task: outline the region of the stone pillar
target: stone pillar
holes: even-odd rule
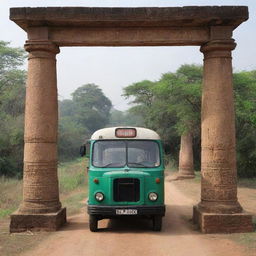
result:
[[[18,211],[11,215],[10,232],[20,232],[28,230],[55,230],[62,224],[66,222],[66,209],[61,207],[59,199],[59,193],[57,171],[57,141],[58,119],[57,83],[56,74],[56,54],[60,52],[58,46],[48,41],[27,41],[24,48],[29,52],[28,63],[28,73],[26,91],[25,122],[25,130],[24,139],[25,143],[24,150],[24,164],[23,187],[23,201]]]
[[[192,136],[190,132],[183,134],[181,137],[180,149],[179,154],[179,167],[178,178],[184,179],[189,178],[194,178],[195,176],[194,172],[193,157],[193,149]]]
[[[203,233],[247,232],[253,230],[252,223],[252,217],[244,212],[237,199],[237,182],[236,159],[235,136],[235,120],[232,79],[232,62],[231,51],[237,46],[232,38],[228,40],[217,40],[211,41],[201,47],[201,51],[204,55],[204,74],[202,98],[201,135],[202,142],[201,163],[201,172],[202,176],[201,189],[201,201],[194,209],[193,217],[194,222],[198,223]]]

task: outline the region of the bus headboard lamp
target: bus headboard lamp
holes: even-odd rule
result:
[[[132,138],[136,137],[137,133],[135,128],[117,128],[115,131],[115,136],[119,138]]]
[[[95,199],[100,202],[104,200],[104,197],[103,193],[99,192],[98,191],[95,195]]]

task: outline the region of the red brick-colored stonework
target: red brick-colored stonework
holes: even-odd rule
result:
[[[186,133],[181,136],[180,150],[179,155],[179,166],[178,177],[176,178],[181,179],[193,178],[195,177],[193,159],[193,150],[192,137],[191,133]]]
[[[202,233],[238,233],[253,232],[252,216],[248,214],[243,212],[241,213],[227,214],[215,213],[206,213],[199,210],[197,206],[194,206],[193,211],[193,223],[198,224],[200,229]]]
[[[22,214],[19,212],[14,213],[11,215],[10,232],[24,232],[29,230],[30,231],[55,231],[59,229],[62,225],[66,223],[66,208],[62,208],[62,209],[54,213],[40,214]]]

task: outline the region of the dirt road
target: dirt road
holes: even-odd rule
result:
[[[175,182],[166,182],[166,195],[167,213],[164,219],[162,232],[155,232],[151,231],[151,222],[148,220],[143,221],[139,220],[134,221],[124,220],[103,220],[99,222],[100,232],[92,233],[88,230],[88,216],[84,213],[72,217],[68,219],[68,225],[52,235],[32,251],[28,251],[24,256],[32,255],[43,256],[80,256],[87,255],[94,256],[109,255],[113,256],[118,255],[124,256],[128,255],[167,256],[227,256],[242,256],[247,255],[241,247],[220,235],[204,235],[195,230],[188,218],[191,218],[193,202],[175,188]]]

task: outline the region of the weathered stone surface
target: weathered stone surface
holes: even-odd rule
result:
[[[195,176],[194,172],[193,155],[193,150],[192,137],[191,133],[186,133],[181,136],[181,142],[179,156],[179,164],[178,179],[194,178]]]
[[[244,6],[227,6],[221,7],[215,6],[211,7],[207,6],[201,7],[195,6],[193,7],[143,8],[97,8],[75,7],[13,8],[10,9],[10,19],[14,21],[28,33],[28,40],[50,40],[59,46],[160,46],[183,45],[201,45],[211,40],[212,37],[216,39],[226,38],[231,38],[232,32],[239,24],[248,19],[248,8]]]
[[[57,171],[57,139],[58,117],[57,92],[56,69],[56,55],[60,49],[54,44],[48,41],[41,41],[36,43],[26,42],[25,49],[29,52],[28,73],[26,92],[25,125],[24,165],[23,186],[23,201],[17,213],[11,215],[10,232],[17,232],[25,231],[27,229],[42,230],[56,230],[60,225],[66,221],[66,213],[65,209],[61,209],[61,204],[59,200],[59,193]]]
[[[237,199],[237,179],[236,160],[235,137],[235,120],[232,78],[232,62],[231,51],[237,46],[231,38],[230,40],[214,40],[202,46],[201,50],[204,54],[204,77],[202,97],[201,134],[202,145],[201,164],[201,172],[202,176],[201,187],[201,202],[194,208],[193,217],[194,221],[200,226],[202,232],[207,233],[249,232],[252,231],[252,217],[248,214],[243,213],[243,210]]]
[[[202,233],[238,233],[253,232],[252,216],[251,215],[244,212],[231,214],[215,213],[206,213],[202,211],[197,207],[199,206],[194,206],[193,211],[193,222],[198,225]]]
[[[202,124],[201,129],[202,134],[201,138],[202,140],[201,171],[202,175],[201,190],[201,202],[198,207],[206,212],[225,213],[235,213],[242,212],[242,208],[237,201],[237,179],[236,162],[235,139],[235,120],[232,78],[232,69],[231,52],[236,46],[233,40],[217,40],[212,41],[201,47],[201,50],[204,54],[204,77],[202,97],[202,113],[201,120]]]
[[[248,19],[248,7],[244,6],[189,6],[185,7],[164,7],[160,8],[156,7],[134,8],[123,8],[67,7],[47,7],[31,8],[27,7],[21,8],[10,8],[10,19],[14,21],[25,30],[29,27],[34,26],[71,26],[75,27],[80,26],[89,26],[93,27],[102,26],[136,26],[140,27],[149,26],[186,26],[190,27],[197,26],[228,26],[237,27],[239,24]]]
[[[29,42],[25,44],[25,49],[29,52],[28,73],[26,94],[25,125],[24,170],[24,175],[23,202],[19,210],[22,213],[49,213],[58,211],[61,207],[59,200],[59,196],[57,172],[57,138],[58,116],[57,93],[56,68],[56,55],[59,51],[58,47],[52,43],[47,41],[42,41],[35,43]]]
[[[43,214],[23,214],[19,212],[14,213],[11,215],[10,232],[12,233],[16,232],[35,231],[55,231],[59,229],[62,225],[66,223],[66,208],[63,208],[58,211],[53,213]]]

